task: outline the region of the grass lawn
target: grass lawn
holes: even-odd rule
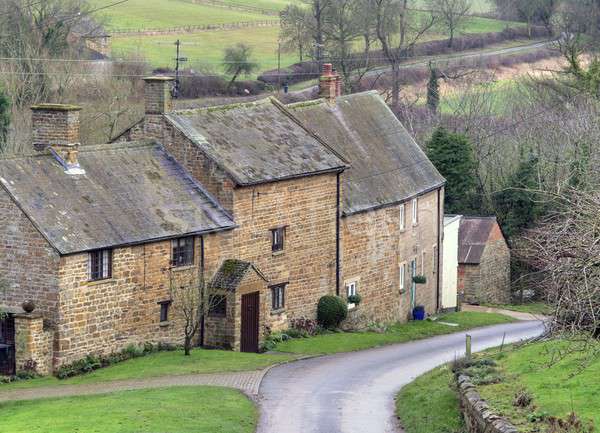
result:
[[[218,24],[249,21],[259,21],[269,19],[276,19],[276,17],[270,17],[257,13],[253,13],[212,6],[196,4],[175,0],[131,0],[127,2],[98,12],[100,19],[105,22],[108,29],[152,29],[178,27],[194,25]],[[91,0],[92,7],[101,7],[111,3],[111,0]]]
[[[510,419],[521,432],[530,432],[539,431],[539,425],[529,421],[533,412],[564,418],[573,410],[581,420],[593,420],[597,430],[600,426],[600,344],[596,348],[596,356],[592,357],[592,351],[588,349],[587,356],[579,354],[572,354],[555,363],[551,362],[552,358],[559,350],[565,351],[567,345],[560,341],[548,341],[525,346],[517,350],[508,352],[498,360],[499,367],[506,379],[501,383],[479,387],[481,394],[499,412]],[[533,404],[537,408],[517,409],[512,404],[515,394],[524,387],[533,397]],[[589,363],[585,369],[580,369],[582,363]]]
[[[258,370],[280,362],[292,360],[295,356],[283,354],[258,354],[227,351],[195,349],[189,357],[185,357],[182,351],[161,352],[129,360],[83,375],[64,380],[60,380],[54,377],[46,377],[0,385],[0,391],[9,389],[92,383],[131,379],[138,379],[162,376]]]
[[[4,403],[0,405],[2,416],[2,433],[70,433],[74,432],[97,433],[249,433],[254,432],[257,419],[257,411],[252,402],[240,392],[223,388],[211,387],[179,387],[171,388],[119,392],[105,395]]]
[[[441,316],[440,320],[445,322],[459,324],[455,327],[446,325],[433,321],[424,321],[393,325],[384,333],[371,332],[335,333],[319,335],[313,337],[288,340],[277,345],[277,351],[300,354],[328,354],[353,351],[431,337],[433,336],[458,332],[473,328],[497,324],[509,323],[515,321],[512,318],[498,314],[471,312],[459,312]]]
[[[398,395],[396,401],[396,413],[407,433],[463,433],[465,429],[464,421],[459,410],[459,402],[457,394],[451,387],[453,380],[453,375],[449,366],[445,365],[419,377],[413,382],[404,387]],[[428,408],[436,410],[423,410]]]

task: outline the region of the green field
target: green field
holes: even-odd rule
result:
[[[470,13],[488,13],[493,12],[494,8],[492,0],[471,0],[471,6]],[[428,0],[415,0],[415,6],[421,8],[429,8]]]
[[[129,0],[128,2],[97,12],[108,29],[154,29],[213,24],[219,24],[250,21],[258,21],[276,18],[257,13],[253,13],[203,5],[189,3],[179,0]],[[91,0],[92,7],[101,7],[112,2],[108,0]]]
[[[178,387],[176,388],[154,389],[120,392],[95,396],[83,396],[67,398],[12,402],[0,404],[2,414],[1,429],[2,433],[70,433],[76,432],[97,433],[247,433],[254,432],[258,414],[252,402],[240,392],[224,388],[210,387]]]

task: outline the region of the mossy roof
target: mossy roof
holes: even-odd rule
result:
[[[336,154],[295,119],[283,105],[269,98],[255,102],[172,112],[166,115],[167,119],[197,145],[218,165],[227,172],[238,185],[249,185],[342,170],[347,166]]]
[[[343,175],[344,183],[343,187],[344,195],[343,212],[347,215],[401,202],[423,193],[442,186],[445,181],[418,145],[377,92],[366,92],[339,97],[334,105],[322,100],[289,105],[290,111],[329,145],[338,154],[351,166]]]
[[[64,168],[49,151],[30,156],[0,160],[0,183],[40,232],[59,253],[67,254],[109,247],[135,244],[193,234],[217,231],[235,227],[232,219],[202,187],[156,142],[144,141],[80,147],[79,162],[86,173],[82,175],[65,174]]]
[[[210,289],[231,291],[235,292],[249,271],[255,272],[266,282],[267,280],[262,273],[250,262],[234,259],[230,259],[224,261],[219,269],[213,277],[209,285]]]

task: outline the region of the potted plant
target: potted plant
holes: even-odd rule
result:
[[[422,305],[417,305],[413,310],[413,320],[420,321],[425,320],[425,307]]]
[[[413,278],[413,282],[416,284],[426,284],[427,280],[426,276],[422,275],[415,275]]]
[[[359,294],[356,294],[348,296],[347,300],[348,304],[348,308],[354,308],[360,304],[362,300],[362,298]]]

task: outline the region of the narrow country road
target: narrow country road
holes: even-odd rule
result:
[[[478,351],[500,345],[506,333],[505,343],[509,343],[538,336],[543,332],[543,324],[539,320],[500,325],[413,342],[388,346],[364,351],[320,357],[292,363],[273,368],[264,378],[260,388],[260,402],[261,416],[257,433],[396,433],[401,431],[394,415],[394,397],[401,387],[433,368],[464,354],[465,333],[473,336],[473,350]],[[424,407],[423,410],[432,411],[437,409]]]

